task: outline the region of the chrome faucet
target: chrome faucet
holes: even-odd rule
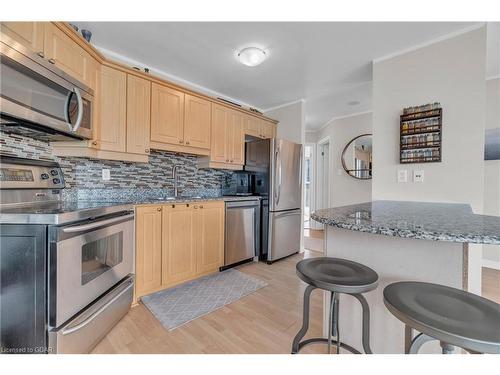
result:
[[[174,179],[174,197],[177,198],[178,196],[178,173],[177,171],[180,166],[181,165],[174,165],[172,169],[172,179]]]

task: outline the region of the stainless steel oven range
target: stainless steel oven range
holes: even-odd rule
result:
[[[90,351],[100,340],[128,311],[132,301],[134,281],[134,215],[132,206],[90,202],[70,202],[60,200],[60,193],[64,186],[62,171],[56,163],[7,157],[0,157],[0,176],[1,199],[0,204],[0,352],[17,353],[84,353]]]

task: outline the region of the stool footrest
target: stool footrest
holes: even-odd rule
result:
[[[296,351],[292,351],[291,355],[292,354],[296,354],[304,347],[312,343],[322,342],[327,344],[329,340],[326,338],[312,338],[303,341],[298,344],[298,350]],[[341,348],[343,348],[349,351],[354,354],[361,354],[361,352],[347,344],[340,342],[339,344]],[[331,345],[337,345],[337,340],[330,340]]]

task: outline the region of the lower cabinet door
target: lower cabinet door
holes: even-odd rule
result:
[[[225,211],[224,202],[205,202],[194,205],[195,210],[196,226],[198,231],[197,250],[197,274],[203,274],[218,271],[219,267],[223,266],[224,262],[224,215]]]
[[[172,205],[166,205],[163,207],[162,246],[162,282],[164,286],[169,286],[175,284],[194,278],[196,274],[196,238],[194,221],[194,207],[190,204],[176,204]]]
[[[159,206],[145,206],[136,208],[136,293],[137,297],[144,295],[156,290],[161,287],[162,281],[161,269],[162,265],[162,208]]]

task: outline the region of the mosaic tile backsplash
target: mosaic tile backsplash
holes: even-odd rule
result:
[[[210,169],[197,169],[197,156],[161,151],[152,151],[148,163],[132,163],[128,162],[52,156],[52,150],[49,143],[15,134],[6,133],[2,131],[0,135],[0,153],[9,155],[33,159],[54,160],[60,164],[64,174],[66,185],[64,195],[65,199],[129,199],[135,196],[162,197],[173,195],[174,183],[172,176],[172,169],[174,165],[180,165],[178,171],[179,185],[179,193],[183,195],[192,195],[215,196],[221,195],[223,185],[231,179],[232,172]],[[111,178],[108,182],[102,180],[102,168],[110,169]]]

